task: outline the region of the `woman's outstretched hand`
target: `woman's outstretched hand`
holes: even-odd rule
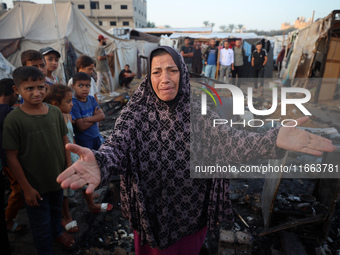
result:
[[[276,143],[277,146],[283,149],[300,152],[306,153],[317,156],[322,155],[322,152],[333,152],[336,148],[330,140],[322,137],[294,127],[281,127],[279,131]],[[299,126],[310,118],[306,116],[296,120]],[[293,122],[285,124],[288,126],[294,124]]]
[[[100,184],[101,176],[100,170],[95,157],[93,153],[90,149],[74,144],[67,143],[66,149],[74,153],[78,154],[80,158],[71,166],[64,171],[58,176],[57,181],[59,183],[61,183],[61,187],[65,189],[69,187],[72,189],[77,189],[81,188],[86,185],[88,185],[87,190],[86,188],[86,193],[89,194],[93,193],[94,189]]]

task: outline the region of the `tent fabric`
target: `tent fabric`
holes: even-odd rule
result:
[[[7,61],[5,57],[0,53],[0,79],[7,78],[12,78],[12,74],[15,69],[15,67]]]
[[[5,58],[9,56],[15,52],[16,51],[17,51],[20,46],[21,37],[17,39],[9,39],[1,40],[0,43],[0,51]]]
[[[94,24],[71,3],[56,3],[56,11],[59,25],[59,29],[61,48],[59,46],[57,30],[55,24],[53,4],[41,4],[25,3],[21,2],[0,18],[0,45],[4,40],[21,38],[20,47],[16,52],[7,57],[8,61],[17,67],[21,65],[21,53],[26,50],[31,49],[37,50],[49,46],[62,53],[64,60],[68,58],[65,43],[65,38],[70,43],[78,56],[85,54],[93,58],[95,55],[95,49],[98,44],[97,37],[101,34],[108,38],[108,44],[105,49],[107,53],[112,51],[116,52],[120,62],[132,66],[136,65],[137,49],[136,44],[134,40],[123,40],[111,35]],[[115,90],[119,85],[117,74],[114,78]],[[56,72],[56,75],[61,78],[61,63],[59,68]],[[121,69],[120,65],[115,65],[116,69],[114,73],[119,73]]]
[[[286,37],[281,35],[279,36],[274,36],[274,40],[272,41],[274,41],[273,54],[274,55],[273,59],[276,60],[283,47],[283,46],[287,46],[287,35]]]
[[[178,47],[178,39],[171,39],[166,35],[162,35],[160,41],[160,45],[165,46],[173,47],[173,48],[177,49]]]
[[[301,60],[303,59],[304,65],[304,70],[310,70],[313,63],[314,56],[317,48],[319,39],[326,36],[331,26],[332,18],[327,17],[316,21],[309,26],[302,29],[297,32],[296,40],[294,42],[294,48],[291,54],[290,60],[287,68],[282,69],[280,76],[284,78],[288,77],[292,79],[296,77],[297,70],[301,64]],[[310,73],[308,71],[303,74],[305,78],[309,77]]]
[[[133,28],[130,32],[130,39],[141,40],[146,41],[151,43],[155,43],[158,44],[160,40],[160,38],[149,34],[138,31],[134,29]]]
[[[145,56],[149,56],[149,55],[154,48],[155,48],[160,44],[156,43],[153,43],[145,41],[137,41],[137,47],[140,55]],[[147,73],[147,59],[141,59],[141,65],[142,63],[141,70],[143,74]],[[136,70],[135,73],[137,70],[137,69],[133,69]]]

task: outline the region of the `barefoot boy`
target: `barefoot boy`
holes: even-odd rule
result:
[[[94,97],[89,95],[89,93],[91,86],[91,77],[87,73],[81,72],[77,72],[73,77],[73,81],[72,88],[74,91],[74,96],[72,100],[73,104],[72,111],[71,110],[72,119],[75,123],[74,134],[75,132],[75,142],[80,145],[92,149],[97,150],[101,146],[101,142],[100,135],[97,123],[105,119],[105,114],[100,108]],[[94,203],[92,195],[86,195],[84,191],[84,196],[87,202],[89,209],[93,212],[101,212],[110,211],[113,207],[112,205],[107,203],[97,204]]]
[[[62,231],[61,218],[61,211],[63,194],[60,186],[56,181],[56,177],[65,169],[66,163],[64,146],[67,142],[67,129],[62,115],[60,111],[57,107],[43,103],[46,91],[44,77],[43,73],[35,67],[19,67],[13,73],[13,78],[15,85],[13,88],[16,93],[21,95],[24,101],[21,105],[9,113],[5,120],[3,135],[3,147],[6,151],[9,168],[20,185],[25,197],[25,204],[35,246],[39,254],[53,254],[52,245],[53,239],[67,248],[71,248],[75,245],[73,237]]]

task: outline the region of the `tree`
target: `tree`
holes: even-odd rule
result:
[[[222,32],[226,32],[227,31],[227,27],[224,25],[222,25],[219,27]]]
[[[235,27],[235,25],[233,24],[229,24],[228,27],[230,32],[232,32]]]
[[[239,32],[242,32],[243,25],[241,24],[237,25],[237,26],[239,30]]]
[[[297,29],[293,27],[294,28],[290,28],[285,30],[278,30],[264,31],[260,30],[262,31],[256,30],[248,30],[246,31],[250,33],[252,32],[258,34],[256,35],[272,36],[278,35],[282,35],[282,33],[288,34],[288,33],[293,31]]]
[[[150,28],[155,28],[156,27],[154,22],[152,22],[148,21],[147,23],[147,27]]]
[[[213,28],[215,25],[215,23],[210,23],[210,27]]]
[[[204,21],[203,23],[205,27],[208,27],[209,23],[209,21]]]
[[[166,25],[163,27],[167,28],[171,28],[171,26],[170,25]]]

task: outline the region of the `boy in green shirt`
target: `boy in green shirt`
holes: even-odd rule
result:
[[[52,245],[53,240],[61,244],[67,248],[72,248],[75,243],[73,237],[62,231],[61,218],[61,210],[63,195],[61,187],[56,181],[57,176],[65,169],[66,162],[70,162],[70,157],[66,157],[64,146],[68,142],[67,135],[67,128],[61,112],[57,107],[44,103],[43,101],[46,91],[44,76],[40,70],[34,67],[26,67],[18,67],[13,73],[13,78],[15,85],[13,88],[16,93],[21,95],[24,101],[21,105],[8,114],[4,122],[3,141],[3,148],[5,149],[9,167],[24,193],[26,209],[30,223],[35,246],[39,254],[53,254]]]

